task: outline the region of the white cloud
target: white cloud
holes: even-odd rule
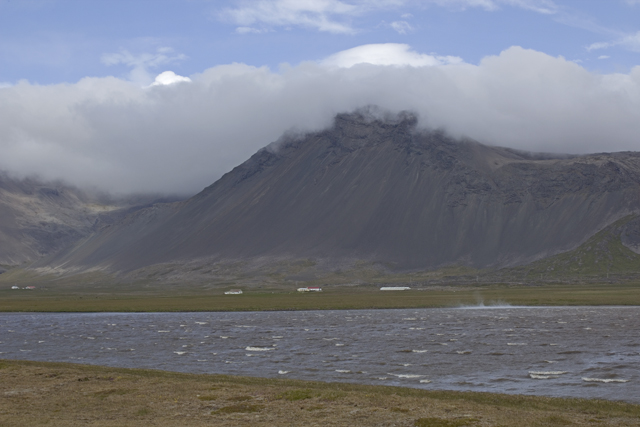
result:
[[[238,25],[239,29],[250,28],[256,24],[265,24],[271,26],[300,26],[333,33],[350,33],[354,31],[348,22],[341,22],[337,20],[345,16],[351,16],[358,11],[357,6],[337,0],[258,0],[241,2],[241,7],[225,9],[220,15]]]
[[[236,33],[241,34],[259,34],[264,32],[263,30],[251,27],[237,27],[235,31]]]
[[[638,4],[640,4],[640,0],[623,0],[623,2],[627,4],[632,6]]]
[[[627,34],[621,37],[616,40],[609,42],[596,42],[586,47],[587,51],[606,49],[617,46],[619,46],[627,50],[635,52],[640,52],[640,31],[632,34]]]
[[[479,64],[444,63],[427,66],[377,66],[329,67],[312,61],[277,71],[240,64],[221,65],[190,76],[192,83],[144,88],[119,78],[86,78],[74,84],[40,86],[23,81],[0,90],[0,169],[19,174],[39,174],[45,178],[62,178],[79,185],[92,185],[115,191],[195,192],[206,186],[289,129],[318,130],[330,124],[334,114],[373,104],[390,111],[413,110],[420,116],[419,126],[442,127],[455,136],[465,135],[486,143],[536,151],[583,153],[640,149],[640,66],[625,74],[593,74],[574,62],[514,46],[498,55],[484,58]],[[416,58],[430,57],[404,48],[394,50]]]
[[[390,24],[390,25],[394,30],[400,34],[406,34],[414,30],[413,29],[413,28],[408,22],[404,21],[395,21]]]
[[[339,52],[324,59],[321,64],[326,66],[347,68],[355,65],[362,64],[389,66],[410,66],[417,67],[441,65],[462,62],[462,58],[449,56],[434,56],[425,54],[421,54],[411,50],[409,45],[405,44],[387,43],[385,44],[370,44],[357,47]]]
[[[155,79],[151,86],[156,86],[169,85],[181,82],[191,82],[191,79],[187,77],[177,75],[172,71],[165,71],[158,75]]]
[[[611,57],[607,55],[602,55],[597,58],[601,60],[608,59]]]
[[[419,6],[427,4],[463,10],[479,7],[489,11],[497,10],[502,6],[516,7],[544,14],[552,14],[557,12],[558,7],[553,0],[390,0],[237,0],[237,6],[221,10],[218,15],[220,19],[231,22],[238,26],[236,32],[243,33],[252,32],[256,25],[265,25],[269,27],[303,27],[326,32],[348,34],[358,32],[352,22],[354,17],[377,11]],[[401,16],[412,16],[406,12]],[[404,23],[406,31],[408,23]]]
[[[159,66],[177,62],[186,59],[186,55],[174,53],[173,49],[169,47],[161,47],[156,49],[156,53],[149,53],[133,54],[127,50],[123,49],[117,53],[107,53],[102,55],[101,62],[108,66],[122,64],[131,68],[129,75],[130,80],[141,85],[148,85],[154,80],[149,70]]]
[[[506,5],[518,7],[540,13],[545,14],[554,14],[558,12],[559,8],[553,1],[549,0],[499,0],[499,2]]]
[[[608,48],[614,45],[613,43],[605,42],[596,42],[586,47],[587,51],[597,50],[604,49]]]

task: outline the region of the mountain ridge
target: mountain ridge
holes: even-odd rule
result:
[[[139,211],[89,237],[77,245],[36,263],[36,267],[56,269],[60,271],[97,268],[126,274],[158,264],[185,264],[199,259],[204,264],[225,260],[275,259],[355,260],[384,264],[393,270],[433,269],[449,265],[464,265],[476,268],[498,268],[525,264],[578,247],[595,233],[630,213],[640,212],[640,152],[604,153],[581,156],[544,155],[488,146],[469,139],[455,139],[440,131],[419,130],[416,117],[408,112],[389,118],[376,118],[357,112],[337,115],[332,128],[304,135],[286,136],[264,148],[191,199],[171,204],[157,205]]]
[[[165,200],[155,196],[141,196],[113,197],[103,193],[91,193],[61,182],[49,182],[34,178],[17,179],[0,172],[0,264],[7,267],[27,264],[53,254],[74,244],[78,241],[105,226],[118,221],[130,213],[156,201]]]

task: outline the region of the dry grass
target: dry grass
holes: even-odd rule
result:
[[[397,426],[449,427],[458,426],[640,426],[640,406],[614,402],[476,393],[438,392],[403,388],[209,375],[193,375],[158,371],[121,369],[56,363],[13,361],[0,361],[0,425],[5,426],[177,426],[240,426],[255,425],[278,426]]]

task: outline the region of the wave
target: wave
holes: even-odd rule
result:
[[[625,383],[629,382],[629,380],[621,379],[607,379],[593,378],[589,378],[583,377],[582,380],[586,382],[592,382],[613,383]]]
[[[426,375],[408,374],[400,374],[386,373],[389,375],[395,376],[399,378],[408,379],[421,378],[425,376]]]
[[[274,350],[274,348],[268,347],[254,347],[248,346],[244,349],[247,351],[262,352]]]

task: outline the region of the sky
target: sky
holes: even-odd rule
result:
[[[408,109],[418,114],[420,128],[442,128],[454,136],[472,138],[487,144],[535,151],[577,153],[640,150],[640,0],[109,0],[0,0],[0,168],[18,177],[34,175],[118,193],[147,192],[194,194],[288,131],[309,132],[329,126],[335,114],[374,104],[393,113]]]

